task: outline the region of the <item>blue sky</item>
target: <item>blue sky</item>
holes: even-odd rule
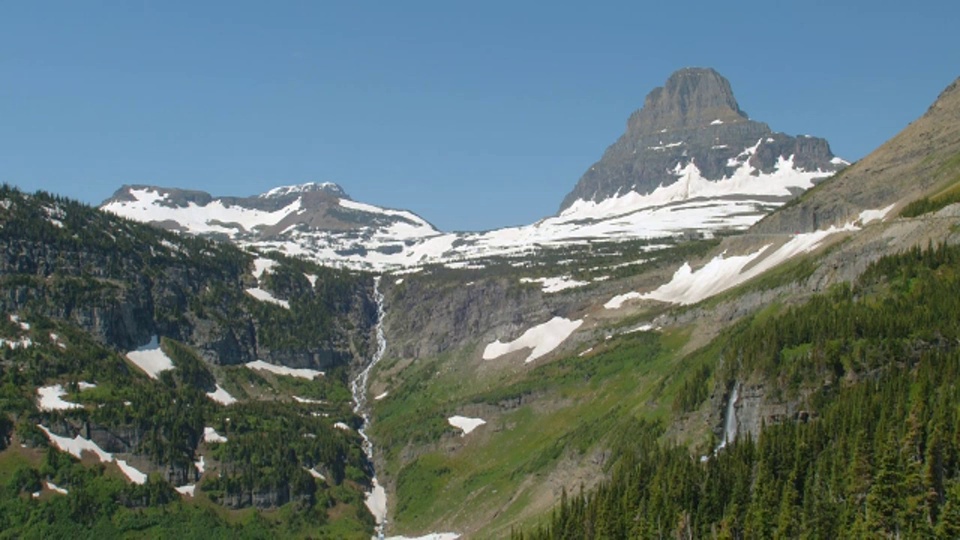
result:
[[[43,189],[97,204],[126,182],[206,190],[216,195],[252,195],[278,185],[316,181],[337,181],[355,200],[413,210],[444,230],[476,230],[529,222],[554,213],[579,177],[623,131],[628,115],[676,69],[687,66],[712,66],[730,80],[742,110],[778,131],[826,137],[837,155],[853,160],[861,158],[924,112],[944,87],[960,75],[959,2],[581,2],[257,2],[92,1],[8,2],[0,10],[0,179],[29,191]]]

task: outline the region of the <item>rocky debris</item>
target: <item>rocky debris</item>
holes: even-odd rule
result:
[[[746,149],[757,146],[748,163],[758,172],[769,173],[774,171],[781,159],[793,158],[793,166],[805,171],[837,171],[846,163],[835,159],[825,139],[807,136],[794,137],[772,131],[767,124],[753,121],[740,109],[727,80],[714,70],[702,68],[686,68],[673,73],[663,87],[656,88],[647,95],[643,108],[629,116],[626,131],[583,176],[561,204],[561,212],[578,200],[599,201],[633,191],[642,194],[649,194],[658,187],[671,185],[679,179],[675,172],[693,162],[707,180],[718,180],[729,176],[740,165],[738,158]]]

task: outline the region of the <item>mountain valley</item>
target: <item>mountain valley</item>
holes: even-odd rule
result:
[[[220,536],[491,538],[768,537],[960,534],[960,449],[956,400],[957,321],[954,291],[960,266],[960,80],[947,87],[926,113],[877,150],[852,165],[834,155],[824,139],[778,133],[742,112],[728,81],[712,69],[685,68],[650,93],[621,136],[565,197],[557,214],[527,226],[483,232],[441,232],[415,213],[353,201],[336,183],[312,183],[276,188],[255,197],[215,197],[203,192],[143,185],[124,186],[97,209],[46,193],[26,194],[6,185],[0,192],[0,488],[0,529],[16,536],[65,536],[74,522],[99,535],[164,537],[207,529]]]

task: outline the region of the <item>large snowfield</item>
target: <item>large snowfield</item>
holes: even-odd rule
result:
[[[813,251],[827,238],[837,233],[855,231],[872,221],[883,220],[892,209],[893,205],[885,208],[860,212],[857,220],[839,227],[833,226],[823,230],[795,235],[774,250],[770,243],[747,255],[727,256],[722,253],[694,271],[687,261],[676,271],[670,281],[647,293],[633,291],[615,296],[604,305],[608,309],[619,309],[627,300],[646,299],[685,305],[696,303],[743,283],[799,255]]]
[[[173,369],[174,367],[173,361],[161,350],[157,336],[153,336],[147,344],[127,353],[126,356],[131,362],[143,371],[151,378],[157,379],[162,371]]]
[[[555,317],[549,321],[526,330],[521,336],[514,340],[506,343],[502,343],[499,339],[489,344],[485,348],[482,356],[484,360],[490,360],[498,358],[509,353],[526,349],[532,349],[524,363],[529,363],[553,351],[575,331],[582,324],[583,320],[571,320],[561,317]]]
[[[601,201],[577,200],[560,214],[529,225],[475,233],[442,233],[416,214],[338,198],[339,207],[368,217],[369,225],[362,231],[313,230],[308,227],[291,227],[271,240],[248,240],[242,233],[279,223],[283,218],[305,211],[300,198],[273,213],[224,205],[217,200],[201,207],[192,202],[183,207],[170,206],[167,196],[149,188],[129,191],[134,201],[113,201],[102,208],[122,216],[148,222],[177,222],[184,231],[195,233],[225,233],[244,245],[277,250],[293,256],[304,256],[328,265],[375,270],[396,270],[431,264],[464,265],[475,259],[494,256],[519,256],[543,248],[597,240],[649,239],[675,236],[691,230],[746,229],[797,191],[812,187],[815,180],[829,176],[830,172],[801,170],[790,157],[781,157],[774,171],[765,174],[751,167],[750,162],[763,140],[730,159],[731,175],[716,181],[705,179],[693,161],[672,171],[677,181],[646,194],[631,191]],[[299,186],[284,186],[278,193],[295,193]],[[249,291],[263,301],[276,301],[271,296]],[[254,274],[258,279],[265,269],[258,266]]]

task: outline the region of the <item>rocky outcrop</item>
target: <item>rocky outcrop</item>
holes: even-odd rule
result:
[[[701,68],[686,68],[672,74],[664,86],[656,88],[647,95],[643,108],[629,116],[626,131],[583,176],[561,205],[561,212],[578,200],[599,201],[633,191],[646,195],[658,187],[672,184],[678,180],[676,172],[691,163],[695,164],[705,179],[714,180],[728,177],[741,165],[739,157],[749,148],[756,147],[748,162],[757,173],[772,173],[783,159],[792,159],[793,166],[804,171],[835,171],[842,167],[843,161],[836,161],[826,140],[807,136],[793,137],[772,131],[766,124],[753,121],[740,109],[727,80],[714,70]]]
[[[578,298],[576,294],[548,297],[536,286],[523,286],[515,279],[505,277],[480,278],[466,283],[435,277],[424,276],[406,279],[402,284],[388,289],[386,310],[387,316],[385,329],[388,336],[388,355],[406,358],[424,358],[487,340],[516,336],[535,324],[548,320],[555,314],[566,315]]]
[[[3,200],[9,206],[0,217],[0,310],[11,313],[28,312],[73,323],[118,352],[130,351],[150,341],[152,336],[167,337],[189,345],[209,363],[229,365],[261,360],[275,364],[323,370],[357,361],[369,349],[377,316],[370,278],[330,273],[317,280],[317,289],[304,276],[305,270],[279,267],[299,280],[297,287],[278,280],[270,284],[280,298],[297,299],[303,312],[288,316],[297,329],[278,328],[271,313],[243,291],[256,285],[250,256],[233,247],[190,238],[180,238],[140,225],[132,224],[86,207],[21,194],[10,190]],[[66,222],[44,231],[43,210],[55,207]],[[293,193],[278,193],[276,197],[291,197]]]
[[[921,197],[960,181],[960,78],[943,91],[926,113],[869,155],[787,206],[757,223],[754,227],[756,233],[787,233],[811,231],[855,221],[863,210],[884,208],[893,205],[900,207],[905,203]]]

